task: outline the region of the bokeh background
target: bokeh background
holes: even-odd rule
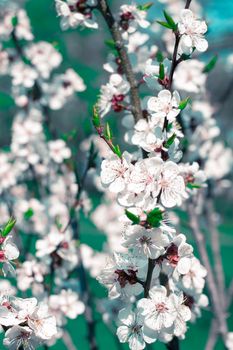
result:
[[[106,82],[107,74],[103,71],[102,66],[106,59],[108,50],[103,40],[110,38],[104,23],[100,21],[100,31],[79,30],[62,32],[55,12],[53,0],[28,0],[25,5],[31,22],[36,41],[44,40],[56,44],[63,56],[63,62],[61,70],[71,67],[81,75],[87,86],[87,90],[79,95],[65,106],[61,111],[52,113],[51,118],[59,136],[77,129],[77,137],[73,140],[75,148],[92,132],[91,119],[91,109],[96,100],[101,83]],[[208,80],[209,93],[212,104],[216,107],[216,117],[222,131],[223,139],[229,146],[233,147],[233,12],[233,0],[201,0],[205,16],[210,28],[208,33],[209,51],[200,57],[206,61],[215,54],[219,55],[216,67],[210,74]],[[227,286],[233,277],[233,221],[232,205],[233,191],[230,187],[226,195],[220,196],[216,202],[217,211],[221,217],[219,227],[221,235],[222,254]],[[10,82],[5,78],[0,78],[0,147],[7,148],[10,142],[10,129],[16,109],[14,102],[10,96]],[[196,324],[191,325],[186,338],[181,344],[181,350],[203,349],[207,337],[210,318],[209,312],[205,311],[202,318],[198,319]],[[101,315],[96,312],[95,316],[97,324],[97,339],[100,350],[107,350],[128,349],[127,345],[120,345],[116,337],[103,323]],[[91,221],[83,217],[81,221],[81,241],[100,251],[106,237],[95,228]],[[67,324],[78,350],[85,350],[89,349],[87,341],[85,321],[81,315],[77,320]],[[93,296],[98,298],[106,296],[106,291],[96,282],[90,279],[90,283]],[[151,20],[161,17],[163,5],[155,0],[155,4],[150,11]],[[60,340],[52,349],[61,350],[67,349]],[[164,345],[155,343],[150,349],[165,349]],[[120,131],[120,123],[116,120],[114,134]],[[112,0],[111,5],[117,8],[122,1]],[[92,198],[94,203],[98,204],[99,198],[93,193]],[[155,36],[155,44],[160,46],[160,38]],[[215,349],[223,350],[223,345],[219,342]],[[231,316],[228,321],[232,331],[233,317]],[[208,232],[206,232],[206,238],[208,246]],[[144,1],[134,1],[139,4]],[[189,240],[194,244],[190,235]]]

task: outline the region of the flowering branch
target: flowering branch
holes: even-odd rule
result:
[[[131,106],[135,121],[136,122],[142,118],[143,118],[141,107],[140,99],[138,91],[138,83],[133,72],[132,66],[125,47],[124,44],[121,33],[119,29],[118,24],[114,17],[106,0],[98,0],[98,9],[102,14],[107,24],[110,31],[115,44],[115,46],[120,58],[122,68],[130,85]]]

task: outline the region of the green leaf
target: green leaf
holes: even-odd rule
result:
[[[164,145],[164,147],[168,149],[173,143],[176,137],[176,136],[175,132],[166,142]]]
[[[215,66],[217,62],[218,58],[218,57],[216,54],[205,66],[203,70],[203,73],[209,73]]]
[[[32,208],[29,208],[24,214],[24,218],[25,220],[29,220],[34,214],[34,212]]]
[[[164,59],[162,52],[159,50],[156,55],[157,61],[160,63],[162,63]]]
[[[163,214],[161,210],[158,208],[156,208],[151,211],[151,212],[147,214],[147,222],[153,227],[158,227],[160,226],[160,222],[161,222],[163,218]]]
[[[114,40],[110,39],[106,40],[105,41],[105,45],[112,49],[116,49],[116,46]]]
[[[69,133],[64,134],[61,136],[63,140],[67,142],[68,141],[74,140],[77,135],[78,132],[77,129],[73,129],[68,132]]]
[[[116,155],[120,158],[122,157],[122,155],[119,145],[115,145],[117,146],[113,146],[113,150]]]
[[[147,11],[153,6],[153,2],[149,2],[147,3],[143,4],[145,5],[138,5],[137,8],[138,9],[142,11]]]
[[[172,18],[166,11],[163,11],[164,15],[165,18],[167,22],[170,26],[171,29],[175,30],[177,29],[177,25]]]
[[[190,55],[186,54],[183,53],[181,56],[181,60],[184,61],[191,59],[191,55],[189,54]]]
[[[6,237],[12,230],[15,225],[16,221],[16,219],[12,217],[8,220],[8,221],[3,228],[1,232],[1,236],[4,237]]]
[[[160,62],[159,69],[159,79],[163,80],[165,78],[165,74],[164,65],[161,63]]]
[[[191,189],[197,189],[201,188],[201,186],[197,184],[191,183],[187,183],[186,186]]]
[[[171,123],[168,124],[166,130],[169,131],[172,129],[173,125],[172,121]]]
[[[107,140],[112,140],[113,135],[111,129],[109,125],[109,123],[107,123],[105,128],[104,135]]]
[[[16,16],[12,17],[11,22],[13,27],[16,27],[18,24],[18,18],[19,17]]]
[[[180,102],[178,108],[181,110],[185,109],[187,105],[187,104],[191,103],[191,99],[192,98],[188,97],[187,98],[181,101]]]
[[[125,210],[125,213],[129,220],[131,220],[133,224],[139,224],[140,222],[140,218],[134,214],[127,210]]]
[[[173,29],[170,24],[166,23],[168,22],[160,21],[156,21],[157,23],[166,28],[170,29],[174,30]]]
[[[98,110],[97,104],[95,105],[94,105],[93,109],[93,113],[92,120],[94,127],[96,127],[97,128],[101,126],[100,117]]]

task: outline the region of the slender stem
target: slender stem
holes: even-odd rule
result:
[[[224,341],[228,331],[226,321],[226,316],[224,311],[219,300],[219,295],[214,276],[211,266],[207,251],[204,240],[204,236],[201,231],[199,227],[199,219],[196,213],[194,205],[190,202],[188,205],[188,209],[190,224],[191,229],[197,245],[198,249],[202,262],[207,270],[207,284],[214,314],[218,322],[219,331]]]
[[[215,265],[214,263],[214,268],[220,296],[221,301],[222,305],[222,308],[225,309],[225,302],[226,304],[225,295],[225,280],[222,262],[221,256],[220,245],[219,237],[219,233],[216,226],[217,225],[216,220],[216,214],[214,208],[213,203],[211,199],[208,199],[206,204],[207,218],[209,230],[211,234],[211,242]]]
[[[192,0],[187,0],[186,2],[185,9],[188,9],[190,6]]]
[[[110,31],[115,44],[115,46],[120,58],[123,71],[130,86],[130,93],[132,109],[132,113],[136,122],[143,117],[138,89],[138,83],[135,77],[131,63],[124,44],[119,26],[112,13],[109,7],[107,0],[98,0],[98,5],[97,7],[102,14],[107,24]]]
[[[90,293],[86,272],[84,267],[83,262],[80,246],[79,244],[77,248],[78,260],[79,260],[78,273],[80,277],[80,281],[82,293],[82,299],[85,305],[85,313],[84,313],[87,324],[88,332],[88,337],[89,345],[91,350],[96,350],[98,349],[95,337],[95,323],[93,314],[92,303],[91,293]],[[80,240],[79,230],[79,226],[78,221],[76,216],[74,216],[71,221],[71,225],[75,239],[78,241]]]
[[[148,298],[151,284],[153,273],[153,272],[155,265],[155,260],[149,258],[148,261],[148,267],[146,279],[144,286],[144,297],[147,298]]]
[[[172,86],[174,73],[176,68],[180,61],[181,60],[177,60],[177,56],[180,39],[180,35],[179,32],[175,32],[175,41],[173,53],[172,57],[172,61],[170,73],[169,77],[168,88],[171,92]]]
[[[173,337],[173,338],[170,342],[166,344],[167,349],[170,350],[179,350],[179,339],[177,337]]]
[[[207,342],[205,349],[206,350],[213,350],[219,334],[218,323],[216,319],[214,319],[211,324],[211,325]],[[233,279],[227,291],[226,298],[226,310],[229,308],[232,302],[233,296]]]
[[[62,338],[63,342],[68,350],[77,350],[76,346],[74,344],[69,332],[65,330],[63,330],[63,336]]]

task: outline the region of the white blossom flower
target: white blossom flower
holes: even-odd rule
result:
[[[180,235],[175,236],[172,242],[167,248],[166,253],[166,257],[163,261],[163,269],[164,267],[166,273],[168,274],[172,274],[173,278],[177,279],[178,280],[180,275],[186,275],[189,271],[191,263],[190,259],[194,256],[192,255],[193,251],[193,247],[190,245],[186,243],[186,237],[182,234],[178,234]]]
[[[19,326],[17,325],[10,328],[6,331],[4,340],[3,341],[4,346],[5,346],[10,350],[17,350],[21,347],[26,350],[27,349],[33,350],[37,348],[38,347],[40,343],[40,339],[37,338],[29,327],[25,326]]]
[[[190,320],[191,318],[191,312],[189,308],[189,307],[184,304],[184,297],[182,292],[181,291],[178,295],[174,293],[171,293],[170,297],[172,301],[173,307],[174,312],[176,316],[174,320],[173,329],[173,334],[178,337],[184,336],[185,333],[187,329],[186,322]]]
[[[169,240],[167,235],[162,233],[162,232],[159,228],[155,228],[147,229],[139,225],[129,225],[123,235],[123,241],[122,245],[133,250],[137,256],[145,255],[147,258],[156,259],[165,253],[165,247],[169,245]]]
[[[12,83],[17,86],[20,85],[24,86],[26,88],[32,88],[35,82],[38,77],[38,74],[35,69],[27,65],[22,62],[17,62],[12,65],[11,69]]]
[[[139,311],[145,318],[145,325],[151,329],[156,331],[160,331],[165,328],[168,328],[172,326],[176,317],[176,313],[174,311],[173,303],[171,295],[167,296],[167,289],[163,286],[155,286],[150,289],[149,294],[149,298],[144,298],[139,300],[137,304]]]
[[[205,278],[207,274],[207,270],[205,268],[196,257],[192,257],[191,259],[186,260],[188,272],[185,273],[182,277],[181,283],[184,288],[185,291],[189,291],[189,294],[193,292],[196,293],[201,293],[204,287],[205,283]]]
[[[121,343],[128,342],[130,350],[140,350],[144,349],[147,343],[149,344],[154,342],[156,339],[155,335],[153,336],[151,332],[147,332],[147,329],[143,327],[143,317],[139,314],[130,310],[129,308],[126,308],[119,311],[118,317],[121,323],[117,330],[117,335]]]
[[[152,121],[160,121],[165,119],[166,117],[169,122],[173,122],[177,116],[180,112],[179,105],[180,101],[180,97],[177,91],[174,91],[172,95],[169,90],[163,90],[159,92],[158,97],[153,97],[149,98],[147,106],[148,106],[148,109],[152,116]]]
[[[162,148],[165,136],[162,131],[161,127],[157,126],[155,126],[154,122],[150,121],[146,121],[145,119],[140,119],[135,125],[133,134],[131,138],[131,142],[135,145],[136,145],[144,149],[145,151],[150,152],[158,150]]]
[[[65,141],[64,141],[61,139],[57,140],[48,142],[49,150],[50,157],[57,163],[61,163],[66,159],[70,158],[71,156],[71,152],[69,148],[66,145]]]
[[[180,20],[178,24],[178,29],[181,35],[182,35],[181,39],[181,43],[180,43],[182,51],[187,54],[191,53],[193,48],[196,48],[198,52],[199,51],[202,52],[206,51],[208,47],[208,43],[204,36],[207,30],[207,26],[205,21],[201,21],[196,18],[196,17],[190,9],[183,9],[181,12],[180,16]]]
[[[89,28],[97,29],[98,25],[93,18],[93,14],[91,10],[90,11],[90,6],[94,6],[97,2],[94,0],[88,0],[84,1],[76,0],[67,0],[67,2],[60,0],[55,0],[56,8],[58,15],[62,17],[61,22],[61,27],[64,31],[70,27],[72,28],[76,28],[79,26],[83,26]]]
[[[125,5],[121,5],[120,10],[120,15],[119,13],[120,19],[120,25],[122,29],[130,33],[131,33],[135,32],[138,26],[143,27],[141,28],[146,28],[151,24],[145,19],[147,15],[147,11],[140,10],[136,5],[132,4],[133,5],[129,5],[123,4]]]
[[[181,62],[177,67],[174,74],[174,85],[176,89],[183,90],[187,92],[193,93],[197,93],[201,91],[205,88],[206,78],[207,80],[207,75],[203,73],[204,65],[204,63],[198,60],[194,59],[189,59],[191,60]]]
[[[3,263],[3,264],[2,270],[5,277],[9,272],[9,274],[14,275],[15,273],[14,268],[10,262],[16,260],[19,256],[19,251],[17,247],[12,241],[12,236],[10,235],[8,235],[4,240],[2,244],[1,243],[0,254],[0,262]]]
[[[120,296],[126,298],[130,297],[134,295],[139,295],[143,290],[142,284],[137,281],[140,280],[144,280],[146,276],[147,259],[142,259],[135,256],[131,254],[121,253],[114,253],[113,258],[109,260],[105,268],[97,278],[99,282],[103,284],[108,288],[109,294],[110,299],[118,298]]]
[[[42,42],[35,43],[31,45],[26,48],[25,53],[27,57],[40,74],[43,78],[48,79],[51,71],[59,66],[62,60],[61,54],[49,43],[44,41],[40,41]]]
[[[156,196],[160,195],[162,205],[169,208],[177,205],[181,205],[182,202],[182,198],[187,197],[185,190],[185,185],[183,177],[180,174],[179,166],[171,161],[163,162],[161,161],[160,173],[156,182],[156,187],[154,195]]]
[[[156,182],[158,179],[160,175],[161,167],[162,162],[161,159],[154,157],[150,157],[152,158],[148,158],[141,160],[138,161],[131,172],[128,187],[129,191],[139,194],[139,193],[143,192],[144,197],[148,197],[149,196],[157,190],[157,186]]]
[[[114,153],[109,159],[103,160],[103,161],[101,165],[101,180],[104,186],[108,186],[110,191],[116,193],[123,191],[125,187],[129,177],[131,167],[131,159],[130,155],[126,152],[124,152],[121,159],[116,155]]]
[[[56,309],[60,310],[65,316],[71,319],[75,319],[76,317],[84,312],[85,308],[85,306],[82,301],[79,300],[78,297],[77,293],[76,293],[71,290],[63,290],[57,295],[51,295],[49,298],[49,308]]]
[[[104,116],[112,109],[117,112],[123,110],[122,104],[125,98],[125,97],[129,90],[129,84],[121,75],[117,74],[111,74],[109,80],[109,81],[106,85],[102,85],[100,91],[100,98],[98,102],[99,111],[102,118]]]

